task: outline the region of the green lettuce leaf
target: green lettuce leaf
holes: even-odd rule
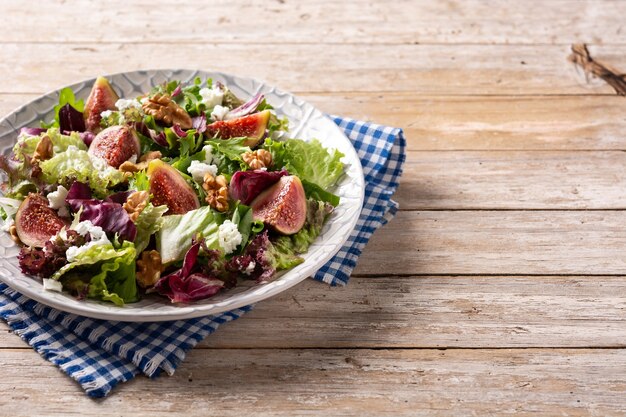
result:
[[[135,273],[135,266],[136,251],[133,242],[124,241],[120,248],[116,250],[113,244],[98,245],[93,246],[83,253],[79,254],[74,261],[64,266],[52,276],[52,279],[61,279],[64,287],[81,293],[85,285],[88,285],[87,297],[104,301],[112,302],[119,306],[137,301],[138,295]],[[75,271],[64,280],[62,276],[71,270]]]
[[[217,234],[219,226],[224,220],[224,216],[212,210],[208,205],[181,215],[171,215],[163,217],[161,229],[156,234],[157,250],[160,252],[163,264],[170,263],[182,259],[184,255],[191,246],[193,237],[204,237],[208,247],[214,249],[219,249]]]
[[[168,209],[167,205],[155,206],[150,203],[141,211],[135,222],[135,225],[137,229],[137,234],[134,242],[136,247],[137,257],[147,247],[150,241],[150,236],[155,233],[161,228],[163,220],[163,215]]]
[[[64,135],[60,133],[58,128],[51,128],[37,136],[34,136],[26,134],[21,134],[13,148],[13,152],[18,160],[23,161],[27,158],[30,159],[33,155],[36,148],[43,136],[48,136],[52,142],[53,148],[53,155],[64,152],[68,147],[73,146],[81,150],[87,150],[87,147],[77,132],[73,132],[69,135]]]
[[[280,236],[273,242],[277,250],[288,255],[305,253],[321,232],[322,228],[327,217],[333,210],[332,206],[322,201],[307,199],[307,218],[304,225],[300,231],[293,235],[287,236]]]
[[[290,139],[283,142],[275,141],[271,139],[267,139],[262,147],[269,151],[272,155],[274,167],[278,169],[284,167],[292,174],[297,176],[302,180],[319,185],[322,189],[327,190],[337,182],[344,172],[344,166],[341,159],[344,155],[337,150],[330,151],[323,147],[321,143],[315,139],[309,142],[297,139]]]
[[[231,175],[238,171],[244,171],[250,168],[243,160],[241,156],[242,154],[251,150],[249,146],[242,145],[248,138],[242,137],[223,140],[222,139],[206,140],[205,144],[211,145],[213,154],[213,164],[217,165],[219,173]]]
[[[40,163],[43,175],[43,179],[48,183],[57,183],[69,185],[74,180],[87,183],[94,192],[97,197],[104,197],[108,194],[107,189],[116,185],[124,181],[124,175],[119,171],[111,167],[108,167],[101,171],[97,169],[92,160],[86,151],[70,146],[65,151],[58,154],[47,160]]]

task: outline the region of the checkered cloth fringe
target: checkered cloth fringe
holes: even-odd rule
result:
[[[104,397],[120,382],[128,381],[141,372],[148,377],[158,376],[162,370],[171,376],[189,350],[224,323],[237,319],[253,307],[249,306],[217,315],[187,320],[151,323],[114,322],[87,318],[59,311],[33,301],[11,289],[4,284],[0,284],[0,317],[20,336],[46,359],[55,364],[79,383],[90,397]],[[400,129],[338,117],[332,117],[335,123],[342,128],[353,144],[362,163],[366,184],[364,206],[356,227],[346,243],[337,254],[314,275],[315,279],[334,285],[345,285],[363,249],[375,230],[391,219],[398,209],[398,204],[391,198],[397,187],[405,156],[405,140]]]

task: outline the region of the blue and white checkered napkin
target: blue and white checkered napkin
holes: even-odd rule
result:
[[[171,375],[184,358],[187,352],[208,335],[212,333],[222,324],[236,319],[252,308],[246,307],[218,315],[188,320],[153,323],[131,323],[96,320],[61,312],[31,300],[0,283],[0,317],[6,321],[12,329],[45,358],[58,366],[81,385],[88,395],[95,397],[105,397],[118,382],[128,381],[141,372],[150,377],[158,376],[161,371]],[[405,156],[405,140],[400,129],[336,117],[332,117],[336,124],[343,129],[352,142],[362,163],[366,185],[364,206],[356,228],[340,251],[314,275],[315,279],[334,285],[346,284],[359,256],[375,230],[384,224],[395,215],[399,204],[390,199],[397,187]]]

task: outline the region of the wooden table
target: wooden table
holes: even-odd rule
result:
[[[355,415],[359,416],[532,414],[545,415],[622,415],[626,402],[626,101],[600,82],[589,87],[566,60],[572,42],[589,42],[592,55],[626,71],[626,3],[614,1],[465,1],[461,2],[324,0],[313,2],[291,0],[186,2],[146,1],[74,1],[26,2],[0,1],[0,114],[4,114],[41,93],[98,74],[145,68],[187,67],[221,71],[259,78],[302,96],[324,111],[404,128],[409,145],[406,167],[396,198],[402,206],[396,218],[373,237],[347,288],[331,288],[310,280],[262,304],[244,318],[226,326],[193,350],[174,376],[150,381],[142,377],[121,386],[104,402],[87,399],[79,387],[0,324],[0,415],[197,415],[236,416]]]

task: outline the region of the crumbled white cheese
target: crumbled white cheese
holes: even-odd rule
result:
[[[218,104],[213,109],[210,115],[213,120],[215,121],[224,120],[230,110],[228,107],[222,106]]]
[[[90,235],[91,241],[85,245],[77,247],[75,246],[69,247],[66,251],[66,257],[69,262],[73,262],[80,254],[84,253],[94,246],[109,244],[111,243],[106,234],[100,226],[95,226],[91,221],[87,220],[79,223],[73,228],[76,232],[83,236]]]
[[[141,103],[138,100],[134,99],[118,99],[115,104],[119,111],[121,112],[127,109],[132,108],[141,109],[142,107]]]
[[[104,159],[91,154],[89,154],[90,160],[95,170],[100,172],[104,176],[112,176],[116,174],[117,170],[107,164],[109,163]]]
[[[130,162],[134,164],[137,162],[137,156],[138,155],[134,154],[127,160]]]
[[[218,88],[209,88],[205,87],[205,88],[200,89],[199,93],[202,98],[202,103],[204,103],[207,109],[210,109],[222,104],[224,94],[222,90]]]
[[[66,228],[64,225],[58,233],[52,236],[49,240],[54,243],[55,242],[59,239],[63,240],[63,241],[67,240],[68,237],[67,236]],[[46,249],[44,246],[44,251],[46,251]]]
[[[102,111],[101,114],[100,114],[103,119],[107,118],[112,115],[113,112],[110,110],[104,110],[106,111]]]
[[[256,266],[256,263],[253,261],[251,261],[243,272],[244,274],[249,275],[253,272]]]
[[[201,149],[204,151],[205,155],[205,161],[203,161],[207,164],[212,164],[214,159],[213,152],[213,147],[210,145],[206,145]]]
[[[63,287],[61,282],[56,280],[43,278],[43,286],[44,290],[59,292],[62,292]]]
[[[52,192],[47,195],[47,198],[49,202],[49,207],[58,211],[59,216],[64,217],[69,216],[69,212],[65,200],[68,194],[68,189],[61,185],[57,186],[57,190]]]
[[[229,220],[227,220],[219,226],[218,233],[218,238],[219,244],[222,248],[226,254],[230,254],[235,250],[237,246],[241,244],[242,240],[242,235],[238,230],[237,226]]]
[[[212,165],[195,160],[193,160],[187,170],[194,180],[200,183],[204,183],[204,177],[206,173],[210,173],[213,177],[217,175],[217,165]]]

